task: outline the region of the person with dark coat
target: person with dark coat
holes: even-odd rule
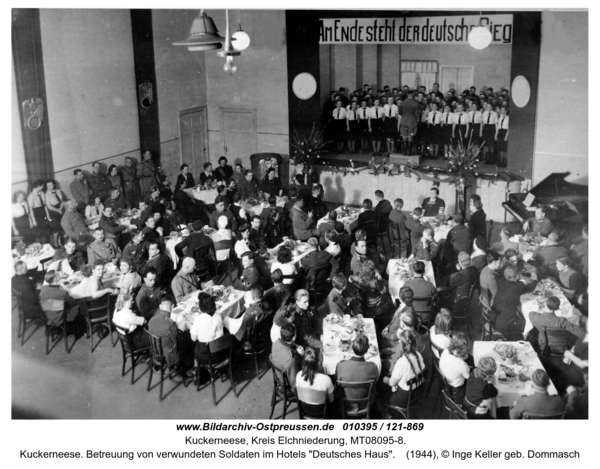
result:
[[[174,367],[179,365],[181,358],[178,346],[178,332],[177,325],[172,321],[170,317],[175,301],[172,296],[166,295],[160,301],[159,307],[152,312],[153,314],[151,318],[148,322],[148,331],[152,334],[161,338],[162,342],[163,354],[169,367]]]
[[[481,200],[477,198],[472,198],[470,204],[471,216],[469,219],[469,231],[472,241],[476,239],[479,236],[486,240],[488,239],[487,232],[486,214],[483,210]]]
[[[406,222],[406,227],[410,233],[410,238],[411,246],[416,246],[422,237],[424,229],[428,227],[432,228],[430,224],[422,221],[423,211],[422,207],[415,207],[412,212],[412,216],[409,216]]]
[[[312,347],[316,349],[321,349],[322,345],[318,331],[317,324],[317,319],[309,305],[309,291],[302,289],[300,289],[295,292],[296,308],[293,321],[297,331],[296,340],[297,344],[306,347]]]
[[[465,252],[461,252],[458,257],[457,272],[450,275],[447,285],[454,290],[451,310],[454,316],[461,317],[469,314],[469,301],[471,289],[477,282],[479,278],[479,271],[472,264],[470,256]]]
[[[229,181],[233,174],[233,168],[226,163],[228,162],[227,157],[221,156],[218,161],[218,166],[213,172],[217,181]]]
[[[295,383],[296,377],[301,368],[302,358],[304,352],[304,348],[296,343],[296,326],[292,323],[287,323],[281,326],[280,338],[275,341],[272,346],[271,357],[272,362],[276,367],[285,371],[291,387],[295,390]]]
[[[496,331],[502,334],[506,340],[511,341],[522,340],[525,323],[526,321],[518,311],[521,303],[520,298],[522,294],[530,292],[535,289],[537,282],[525,277],[521,276],[518,269],[511,265],[506,265],[503,271],[503,278],[498,278],[498,291],[494,299],[494,303],[492,307],[492,315],[495,322],[495,327]]]
[[[177,178],[176,185],[181,186],[188,188],[194,188],[195,184],[194,178],[189,169],[189,165],[183,163],[180,168],[180,173]]]
[[[34,318],[40,315],[42,311],[39,303],[38,296],[35,286],[32,280],[27,277],[27,264],[23,261],[17,261],[14,266],[15,274],[11,280],[11,286],[14,291],[18,292],[22,301],[24,317],[28,319]]]
[[[375,386],[379,377],[379,370],[376,364],[370,361],[366,361],[364,357],[370,346],[368,337],[360,333],[352,343],[352,349],[354,356],[347,360],[342,360],[337,364],[335,373],[337,381],[354,382],[361,382],[372,381]],[[345,392],[345,397],[353,399],[359,399],[367,397],[368,390],[362,389],[347,389]],[[375,393],[371,391],[371,396],[369,405],[372,405],[375,399]],[[347,410],[353,411],[352,405],[357,406],[357,404],[351,404]]]
[[[454,217],[455,226],[450,229],[446,238],[444,254],[444,259],[451,265],[455,265],[458,261],[458,255],[462,252],[470,252],[471,244],[471,235],[469,229],[464,224],[464,218],[461,213],[457,213]]]
[[[377,190],[375,193],[377,204],[374,209],[375,213],[376,213],[378,218],[385,228],[387,229],[389,222],[389,216],[393,209],[390,202],[384,198],[384,194],[381,190]]]
[[[321,192],[320,188],[317,184],[313,184],[312,189],[312,195],[309,201],[309,208],[313,213],[313,219],[317,221],[326,215],[329,211],[326,205],[320,196]]]
[[[144,243],[144,235],[142,231],[135,231],[131,233],[132,239],[124,248],[122,258],[125,259],[129,259],[129,261],[134,268],[140,275],[144,273],[144,268],[146,260],[148,257],[148,249],[146,243]]]
[[[357,224],[358,229],[364,228],[365,223],[372,221],[376,221],[378,217],[378,213],[373,210],[373,205],[371,199],[365,199],[363,202],[363,212],[359,214]]]

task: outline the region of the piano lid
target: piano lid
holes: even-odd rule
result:
[[[572,173],[566,172],[564,173],[553,173],[548,176],[542,181],[531,189],[529,192],[536,196],[536,198],[556,198],[558,199],[566,197],[588,197],[588,186],[580,185],[565,181],[565,179]]]

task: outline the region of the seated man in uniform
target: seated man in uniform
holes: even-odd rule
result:
[[[102,260],[105,262],[113,262],[116,266],[121,257],[121,252],[113,239],[105,239],[104,230],[99,227],[94,230],[94,241],[89,245],[87,249],[88,265],[93,266],[96,260]]]
[[[547,237],[552,231],[554,227],[552,222],[547,216],[549,208],[543,205],[539,205],[535,211],[535,216],[530,218],[524,222],[523,226],[526,233],[535,236]]]

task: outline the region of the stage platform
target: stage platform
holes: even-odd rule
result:
[[[367,154],[361,153],[349,154],[351,153],[341,153],[330,152],[322,154],[322,158],[329,160],[333,160],[361,162],[369,163],[374,157],[376,164],[381,164],[384,160],[387,161],[398,159],[404,160],[408,157],[398,153],[392,153],[391,155],[387,153],[382,153],[382,156],[374,156],[372,151]],[[449,164],[448,160],[445,157],[441,156],[436,159],[421,157],[419,165],[420,167],[435,171],[446,172]],[[506,171],[506,168],[491,164],[479,163],[480,172],[492,174],[498,171]],[[410,156],[416,159],[419,155],[415,154]]]
[[[324,200],[336,204],[361,205],[364,198],[370,198],[375,203],[375,190],[382,190],[386,199],[392,202],[397,198],[403,199],[405,212],[422,205],[424,197],[429,197],[429,191],[433,184],[431,180],[421,178],[414,172],[408,178],[404,173],[391,175],[382,173],[375,175],[368,168],[354,173],[335,172],[333,167],[316,164],[315,169],[324,188]],[[507,182],[499,180],[495,183],[485,179],[479,179],[471,191],[480,195],[488,218],[503,223],[506,211],[501,205],[506,199]],[[332,162],[336,160],[369,163],[373,157],[377,165],[390,160],[389,155],[375,157],[371,154],[346,154],[327,153],[322,155],[321,160]],[[442,180],[446,177],[448,162],[445,158],[438,159],[422,159],[417,169],[426,178],[433,178],[433,173],[438,172]],[[456,211],[456,187],[450,183],[440,183],[440,196],[446,203],[446,213],[452,216]],[[480,165],[480,173],[496,174],[496,167],[493,165]],[[301,165],[291,167],[291,179],[301,170]],[[515,219],[509,214],[506,221],[511,223]]]

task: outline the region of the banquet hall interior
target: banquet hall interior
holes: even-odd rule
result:
[[[13,419],[296,419],[300,418],[439,419],[587,419],[588,380],[588,10],[477,11],[68,9],[12,9],[11,176],[12,213],[11,378]]]

